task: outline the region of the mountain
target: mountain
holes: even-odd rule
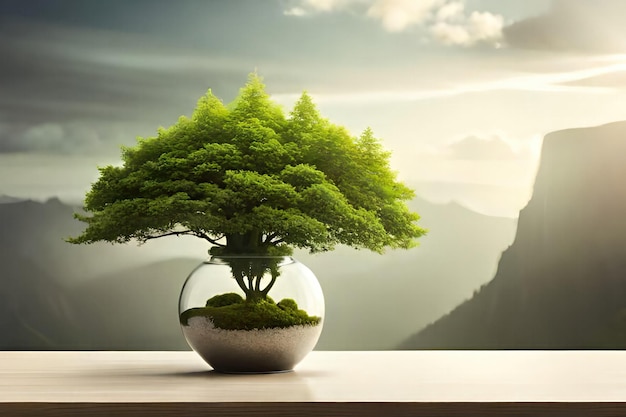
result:
[[[76,209],[53,198],[44,203],[8,198],[0,205],[0,316],[0,350],[77,349],[122,349],[139,345],[129,337],[123,340],[113,337],[129,322],[128,318],[120,319],[120,313],[128,310],[134,303],[126,297],[131,296],[149,303],[153,286],[142,280],[143,294],[137,288],[140,277],[150,273],[153,284],[168,277],[167,268],[151,269],[156,259],[160,259],[161,251],[155,251],[154,247],[139,248],[134,245],[119,245],[101,244],[78,246],[65,242],[65,238],[79,233],[83,226],[72,217]],[[159,316],[163,297],[167,294],[175,301],[187,271],[171,279],[176,290],[164,286],[156,290],[155,315]],[[138,330],[139,338],[155,341],[151,332],[146,327]],[[118,328],[108,334],[102,324],[114,327],[110,323],[114,318]],[[175,342],[158,342],[155,346],[165,348],[177,346]],[[172,311],[172,321],[176,324],[177,312]],[[104,336],[117,340],[116,344],[110,343]],[[144,343],[142,347],[147,348],[150,344]]]
[[[540,164],[531,200],[520,214],[515,241],[503,254],[494,279],[477,291],[474,297],[402,343],[400,347],[407,349],[565,349],[626,348],[626,215],[626,186],[626,121],[596,127],[564,130],[549,134],[545,137]]]
[[[153,241],[143,246],[99,244],[77,246],[66,243],[63,238],[79,233],[83,226],[71,216],[76,209],[51,198],[48,202],[19,201],[0,205],[0,335],[0,349],[121,349],[174,350],[186,348],[177,320],[177,300],[184,279],[202,259],[203,247],[183,239],[171,238]],[[420,247],[407,251],[391,251],[383,256],[366,251],[356,251],[342,247],[333,252],[315,255],[297,251],[295,256],[314,271],[321,283],[326,297],[325,327],[317,349],[390,349],[413,332],[416,324],[426,325],[463,300],[466,295],[493,276],[499,255],[513,240],[516,220],[479,215],[455,204],[438,205],[416,198],[410,205],[422,215],[421,224],[431,232],[420,240]]]
[[[76,311],[81,312],[76,324],[83,337],[78,348],[85,349],[112,350],[189,350],[182,333],[178,318],[178,296],[187,276],[199,263],[196,258],[169,259],[126,269],[75,285],[67,293]]]
[[[49,218],[60,219],[68,209],[55,199],[43,204],[30,201],[16,201],[8,198],[8,202],[0,205],[0,219],[2,219],[2,234],[0,234],[0,304],[0,349],[59,349],[66,346],[75,333],[75,323],[72,318],[70,303],[62,287],[46,267],[42,254],[46,247],[45,243],[55,231],[55,225],[48,223]]]
[[[0,195],[0,204],[14,203],[17,202],[24,201],[24,199],[17,198],[5,195]]]

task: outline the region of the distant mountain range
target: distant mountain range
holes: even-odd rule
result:
[[[178,294],[187,275],[204,257],[196,245],[187,257],[181,257],[185,242],[175,238],[163,239],[160,247],[149,244],[144,246],[99,244],[82,246],[69,245],[62,239],[80,232],[83,224],[73,219],[74,208],[52,199],[44,203],[7,199],[0,209],[0,349],[43,349],[168,350],[187,349],[178,324],[177,309]],[[416,198],[410,205],[422,216],[421,224],[431,232],[421,240],[421,246],[409,251],[391,251],[383,256],[342,247],[331,253],[315,255],[299,252],[294,255],[315,272],[325,292],[326,302],[325,328],[316,349],[354,350],[391,349],[418,328],[436,319],[459,303],[493,276],[500,254],[513,241],[516,220],[483,216],[453,204],[437,205]]]
[[[0,204],[10,203],[21,202],[19,201],[23,201],[26,199],[22,199],[9,196],[5,195],[0,195]]]
[[[572,129],[551,133],[545,137],[540,165],[532,198],[520,214],[515,242],[503,255],[494,278],[475,293],[473,297],[402,343],[400,347],[406,349],[596,349],[601,348],[626,349],[626,157],[626,121],[593,128]]]

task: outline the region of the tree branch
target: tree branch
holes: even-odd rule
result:
[[[224,247],[225,245],[218,242],[223,236],[221,236],[216,239],[211,238],[210,236],[205,233],[197,231],[187,230],[182,231],[174,231],[158,235],[154,235],[143,237],[141,238],[146,241],[169,236],[178,236],[185,235],[198,237],[204,239],[208,241],[212,244],[217,246]]]
[[[270,244],[272,239],[275,239],[273,238],[277,237],[277,233],[269,233],[271,234],[267,234],[263,242],[263,244]]]
[[[278,237],[280,235],[277,233],[270,233],[272,234],[268,234],[262,244],[266,246],[271,245],[276,245],[280,243],[284,242],[284,238],[281,238],[277,240],[273,241],[273,239]]]
[[[268,293],[275,283],[278,275],[274,274],[272,274],[272,277],[270,283],[260,292],[264,295],[262,296],[267,296]]]
[[[208,241],[212,244],[221,247],[225,247],[226,245],[217,242],[221,239],[225,236],[223,235],[222,235],[214,239],[210,237],[210,236],[203,232],[191,232],[196,236],[202,238]]]
[[[194,235],[191,231],[187,230],[185,231],[176,231],[165,233],[158,235],[153,235],[144,237],[141,239],[147,240],[145,241],[170,236],[190,235]]]

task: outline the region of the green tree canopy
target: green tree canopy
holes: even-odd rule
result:
[[[191,117],[181,117],[172,127],[159,129],[155,137],[139,138],[136,146],[122,149],[123,166],[107,166],[100,169],[100,176],[86,196],[84,206],[86,213],[75,216],[88,225],[82,234],[68,240],[73,243],[145,241],[170,235],[192,235],[209,241],[214,254],[231,254],[279,255],[291,253],[292,248],[304,248],[314,252],[331,250],[338,244],[380,252],[387,248],[410,248],[425,231],[417,225],[418,215],[407,208],[405,201],[413,197],[413,192],[399,181],[389,165],[389,155],[368,128],[359,138],[352,137],[347,130],[322,118],[308,94],[304,92],[288,117],[270,98],[260,77],[253,73],[235,100],[227,107],[209,91],[199,101]]]

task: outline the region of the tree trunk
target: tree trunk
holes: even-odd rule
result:
[[[252,257],[248,258],[244,256],[242,257],[225,258],[230,266],[233,277],[246,296],[246,302],[256,302],[266,299],[270,290],[274,285],[279,275],[278,264],[280,257]],[[263,277],[270,277],[269,283],[263,286]]]
[[[232,255],[264,255],[264,249],[262,245],[262,233],[256,229],[243,234],[227,234],[226,236],[227,242],[225,250],[225,254]]]

